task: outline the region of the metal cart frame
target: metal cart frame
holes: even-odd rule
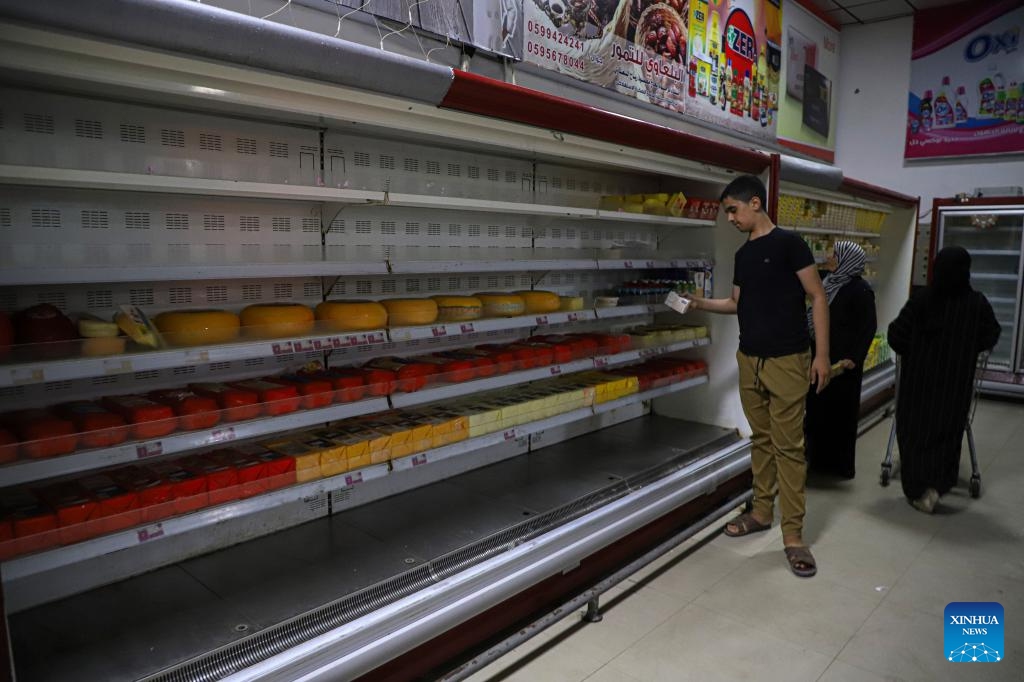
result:
[[[969,485],[969,493],[972,498],[980,498],[981,484],[975,443],[973,435],[972,424],[976,410],[981,388],[981,384],[988,361],[989,351],[984,351],[978,355],[973,382],[974,388],[965,431],[967,436],[972,472]],[[885,457],[881,465],[880,480],[881,486],[885,487],[889,485],[892,473],[896,438],[897,412],[894,406],[891,425]],[[894,404],[897,404],[900,381],[900,355],[893,353],[896,367]]]

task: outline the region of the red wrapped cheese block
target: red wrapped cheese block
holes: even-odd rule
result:
[[[206,453],[204,457],[234,469],[237,477],[238,497],[245,498],[260,494],[268,490],[264,482],[266,475],[266,464],[258,458],[246,454],[234,448],[228,448]]]
[[[120,486],[106,473],[98,473],[78,479],[78,483],[92,498],[97,503],[90,518],[100,520],[98,530],[103,533],[110,533],[137,525],[142,522],[137,493]]]
[[[263,380],[258,379],[229,383],[231,387],[256,393],[266,415],[275,416],[290,413],[299,409],[300,401],[297,389],[293,386],[288,386]]]
[[[396,390],[397,382],[397,371],[375,367],[366,366],[358,369],[364,376],[367,394],[373,396],[387,396],[392,394]]]
[[[11,429],[21,440],[20,452],[23,457],[39,459],[68,454],[76,450],[79,438],[74,424],[69,420],[58,417],[45,410],[39,409],[32,409],[6,413],[0,420],[6,428]]]
[[[121,487],[137,496],[141,523],[148,523],[172,516],[175,512],[173,503],[175,494],[174,483],[158,475],[149,468],[133,465],[128,465],[111,470],[107,472],[111,479]]]
[[[473,349],[460,349],[458,350],[446,351],[433,354],[437,357],[448,358],[455,360],[464,360],[471,363],[477,377],[482,378],[493,376],[498,373],[498,366],[494,359],[486,352]]]
[[[170,389],[150,392],[149,397],[153,400],[171,408],[179,421],[180,428],[184,430],[195,430],[211,428],[220,422],[221,416],[219,404],[215,399],[186,389]]]
[[[195,455],[181,459],[181,466],[185,469],[206,480],[209,504],[215,505],[239,499],[241,490],[238,486],[238,473],[233,467],[217,459],[202,455]]]
[[[414,392],[424,388],[437,372],[437,368],[435,365],[412,358],[385,357],[372,360],[366,366],[371,368],[389,370],[396,373],[397,379],[395,386],[396,390],[406,392]]]
[[[163,437],[173,432],[178,427],[178,421],[172,409],[166,405],[154,401],[142,395],[124,395],[104,398],[102,402],[103,406],[120,415],[131,424],[131,434],[134,439],[149,439]]]
[[[0,464],[7,463],[13,461],[17,458],[19,446],[17,437],[10,431],[4,428],[0,428]]]
[[[539,342],[521,342],[509,345],[509,349],[515,352],[527,352],[530,356],[530,367],[544,367],[553,364],[555,357],[555,353],[553,347],[548,344]]]
[[[27,489],[17,488],[4,490],[0,505],[2,516],[9,523],[14,540],[0,545],[0,558],[6,559],[12,556],[38,551],[57,545],[59,541],[57,530],[57,515],[34,494]]]
[[[90,523],[97,506],[96,500],[75,479],[49,484],[36,490],[36,495],[50,507],[56,514],[59,531],[59,540],[62,545],[72,544],[94,537],[102,532],[98,523]]]
[[[310,409],[329,406],[333,401],[334,389],[330,381],[312,376],[291,374],[277,377],[269,377],[265,380],[274,383],[294,387],[301,397],[301,408]]]
[[[294,484],[296,480],[296,460],[292,457],[275,452],[257,444],[245,444],[232,448],[244,455],[260,461],[264,466],[264,473],[261,482],[261,487],[266,491],[272,490]]]
[[[80,446],[84,448],[97,448],[110,447],[126,441],[128,437],[128,430],[125,419],[121,415],[111,412],[99,404],[91,401],[74,401],[57,406],[54,411],[62,417],[71,420],[79,433]]]
[[[535,355],[531,349],[513,349],[507,344],[483,344],[475,347],[479,350],[487,352],[495,362],[500,373],[529,369],[535,366]]]
[[[338,402],[353,402],[362,399],[366,391],[366,378],[363,372],[357,369],[347,368],[334,368],[322,372],[316,373],[312,376],[330,381],[335,392],[334,399]]]
[[[173,504],[175,514],[182,514],[208,506],[207,480],[204,475],[200,475],[183,467],[176,461],[170,462],[157,462],[144,467],[150,472],[164,481],[171,484]]]
[[[416,360],[432,364],[436,367],[436,372],[434,379],[448,383],[461,383],[473,380],[477,376],[474,362],[465,358],[453,358],[438,354],[439,355],[418,356]]]
[[[231,422],[252,419],[261,415],[263,409],[257,391],[246,390],[221,383],[196,383],[190,385],[189,389],[196,394],[215,400],[222,411],[221,413],[223,420]]]

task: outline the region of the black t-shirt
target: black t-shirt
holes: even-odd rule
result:
[[[815,262],[808,245],[795,233],[776,227],[762,237],[747,241],[735,254],[733,283],[741,289],[737,312],[740,330],[740,352],[757,357],[778,357],[806,351],[811,346],[806,318],[805,291],[796,273]]]

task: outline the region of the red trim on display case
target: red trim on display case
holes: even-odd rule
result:
[[[934,198],[932,205],[930,238],[929,242],[927,282],[931,284],[931,275],[932,265],[938,250],[938,220],[941,207],[978,206],[993,206],[1018,205],[1024,202],[1024,197],[987,197],[959,199],[954,197],[952,198]]]
[[[919,198],[903,194],[874,185],[850,178],[844,178],[838,190],[845,193],[864,199],[905,206],[909,207],[918,204]]]
[[[567,99],[456,69],[452,86],[441,103],[441,107],[502,119],[640,149],[648,150],[746,173],[759,174],[770,165],[769,155],[703,138],[677,130],[604,110]]]
[[[778,138],[778,142],[780,145],[829,163],[833,163],[835,159],[834,151],[817,147],[786,139]]]

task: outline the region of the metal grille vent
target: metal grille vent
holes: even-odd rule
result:
[[[61,227],[61,212],[57,209],[31,209],[31,226],[36,229],[55,229]]]
[[[269,141],[269,154],[271,157],[282,158],[289,158],[289,144],[285,142],[281,142]]]
[[[221,215],[205,214],[203,218],[204,231],[223,231],[225,228],[225,216]]]
[[[257,155],[257,141],[253,138],[236,138],[236,152],[240,154],[253,155]]]
[[[490,289],[496,289],[499,285],[499,281],[497,276],[489,276],[487,279],[487,287]]]
[[[142,289],[131,289],[129,293],[129,302],[133,305],[141,306],[144,305],[154,305],[155,299],[153,289],[149,288],[144,288]]]
[[[195,366],[184,366],[173,368],[172,373],[173,376],[177,376],[190,375],[195,374],[196,370]]]
[[[285,364],[293,362],[295,358],[294,354],[289,354],[287,355],[281,355],[276,357],[276,362],[279,364]]]
[[[289,283],[276,283],[273,288],[273,294],[275,299],[290,299],[293,295],[293,285]]]
[[[80,119],[75,119],[75,133],[76,137],[91,139],[103,139],[103,127],[101,121]]]
[[[561,228],[555,227],[551,227],[551,238],[556,239],[562,239],[562,232]]]
[[[108,290],[90,290],[86,292],[86,305],[88,309],[105,308],[113,307],[113,300],[112,291]]]
[[[49,392],[62,391],[70,389],[72,386],[72,380],[65,380],[63,381],[49,382],[45,383],[44,391]]]
[[[395,169],[396,165],[395,157],[390,155],[379,155],[379,169],[391,170]]]
[[[218,302],[226,302],[228,298],[227,286],[208,286],[206,289],[206,296],[207,302],[213,303]]]
[[[182,213],[167,213],[165,216],[165,228],[171,230],[189,230],[189,215]]]
[[[449,224],[448,228],[448,232],[449,236],[461,236],[462,229],[461,225],[455,224]]]
[[[7,387],[0,389],[0,399],[11,399],[24,397],[25,393],[24,387],[20,386],[16,387]]]
[[[131,124],[120,124],[119,130],[120,132],[120,140],[123,142],[141,144],[146,144],[146,134],[144,126]]]
[[[524,287],[528,287],[532,286],[532,282],[529,275],[520,275],[520,286]]]
[[[432,277],[427,279],[427,290],[433,292],[440,291],[440,278]]]
[[[460,287],[461,280],[457,277],[448,277],[448,290],[453,291],[458,290]]]
[[[147,370],[145,371],[135,372],[133,376],[135,381],[143,381],[157,378],[159,375],[159,370]]]
[[[381,294],[392,294],[396,292],[397,284],[396,280],[391,279],[381,280]]]
[[[478,180],[480,177],[480,168],[477,166],[467,166],[467,177],[474,180]]]
[[[561,280],[562,278],[560,273],[553,273],[551,276],[551,284],[556,286],[561,284]]]
[[[565,179],[565,189],[569,191],[576,191],[576,182],[574,178],[570,177]]]
[[[410,293],[420,292],[420,281],[417,279],[409,279],[405,281],[406,287],[406,292]]]
[[[248,301],[259,300],[262,296],[262,287],[258,284],[248,284],[242,286],[242,301]]]
[[[495,182],[500,182],[500,173],[497,169],[489,168],[487,172],[487,177],[488,181]]]
[[[504,233],[505,239],[512,239],[516,238],[517,234],[517,229],[513,226],[506,226]]]
[[[450,177],[461,177],[461,165],[449,163],[447,166],[447,175]]]
[[[223,371],[231,368],[231,362],[218,362],[216,363],[212,363],[207,367],[211,372],[218,371]]]
[[[241,232],[260,232],[260,216],[239,216],[239,228]]]
[[[496,239],[501,237],[501,230],[500,226],[493,226],[488,226],[487,231],[488,237]]]
[[[38,294],[37,299],[40,303],[46,303],[54,306],[64,311],[67,307],[66,295],[62,292],[42,292]]]
[[[381,233],[385,235],[392,235],[396,234],[396,223],[393,221],[382,221],[381,226]]]
[[[190,288],[184,287],[172,287],[169,291],[169,302],[172,304],[190,304],[192,301],[192,292]]]
[[[515,286],[515,275],[506,275],[504,278],[504,287],[511,287]]]
[[[264,358],[251,358],[244,361],[244,367],[258,367],[264,364]]]
[[[356,166],[364,167],[368,167],[371,165],[370,156],[367,152],[358,151],[354,153],[354,162]]]
[[[5,127],[5,123],[4,114],[3,110],[0,110],[0,129],[4,129]]]
[[[419,162],[417,159],[407,157],[404,159],[403,168],[405,172],[410,173],[420,173]]]
[[[30,133],[47,134],[51,135],[55,133],[55,128],[53,116],[48,114],[36,114],[26,113],[23,118],[25,131]]]
[[[109,216],[107,211],[101,210],[81,210],[81,227],[87,229],[109,229]]]
[[[476,238],[481,236],[481,225],[468,225],[468,236],[472,238]]]
[[[310,217],[302,218],[302,233],[316,233],[320,232],[320,223],[319,219]]]
[[[420,223],[406,223],[405,227],[405,231],[406,235],[420,235]]]
[[[125,228],[130,229],[150,229],[150,213],[146,212],[127,212],[124,214]]]
[[[356,220],[356,234],[368,234],[372,232],[371,221],[367,220]]]
[[[516,171],[510,170],[506,170],[505,175],[505,183],[518,183],[518,176]]]
[[[222,152],[223,150],[223,141],[221,135],[208,133],[200,133],[199,140],[200,150]]]
[[[91,383],[93,386],[97,386],[113,384],[117,382],[118,378],[117,376],[105,376],[101,377],[95,377],[91,379]]]
[[[428,228],[427,232],[429,236],[441,236],[441,225],[436,223],[428,223]]]
[[[161,145],[164,146],[178,147],[182,148],[185,147],[185,138],[184,131],[171,129],[161,129]]]
[[[439,175],[441,171],[440,170],[440,162],[433,160],[428,160],[426,163],[426,173],[429,174]]]
[[[12,225],[11,212],[9,208],[0,208],[0,227],[6,228],[10,228]]]
[[[303,286],[303,294],[305,298],[314,298],[320,296],[320,286],[315,282],[306,282]]]
[[[356,290],[357,294],[372,294],[372,282],[365,280],[360,280],[356,282]]]
[[[328,232],[335,234],[345,234],[345,220],[340,218],[334,218],[330,224]]]

